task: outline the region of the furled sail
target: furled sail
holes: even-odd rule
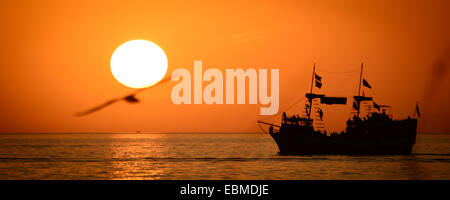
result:
[[[325,96],[320,98],[320,103],[322,104],[326,104],[330,105],[335,104],[339,104],[346,105],[347,102],[347,98],[345,97],[327,97]]]

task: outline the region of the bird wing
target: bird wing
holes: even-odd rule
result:
[[[79,112],[74,115],[76,116],[84,116],[92,113],[102,109],[108,106],[121,100],[121,98],[115,98],[117,99],[113,99],[106,102],[98,106],[92,108],[83,112]]]
[[[122,97],[113,99],[106,102],[100,105],[87,110],[83,112],[74,113],[76,114],[74,115],[78,117],[87,115],[93,113],[102,109],[119,101],[124,100],[130,103],[137,103],[140,101],[134,96],[141,92],[150,88],[154,88],[155,87],[171,80],[171,78],[169,77],[163,79],[156,84],[148,87],[139,89],[130,94],[126,95]]]

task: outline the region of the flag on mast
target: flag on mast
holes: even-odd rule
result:
[[[419,118],[421,116],[421,112],[420,114],[418,103],[416,103],[416,112]]]
[[[363,80],[363,85],[366,87],[371,89],[372,88],[368,82],[364,79]]]
[[[373,105],[375,109],[376,108],[379,112],[380,110],[380,105],[379,105],[373,101]]]
[[[322,81],[321,83],[322,77],[318,75],[315,73],[314,72],[315,82],[315,86],[319,88],[319,90],[322,86]]]

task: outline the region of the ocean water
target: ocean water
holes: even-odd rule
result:
[[[133,179],[147,179],[151,180],[162,179],[317,179],[450,179],[450,135],[418,135],[416,144],[412,155],[384,156],[357,156],[335,155],[305,156],[282,156],[277,154],[278,148],[269,135],[263,134],[232,134],[228,133],[218,134],[153,134],[135,133],[131,134],[87,133],[72,134],[62,133],[50,134],[0,134],[0,179]]]

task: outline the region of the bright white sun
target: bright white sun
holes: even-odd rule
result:
[[[110,63],[112,73],[116,80],[128,87],[135,88],[143,88],[151,86],[160,81],[165,75],[167,71],[168,61],[165,53],[158,45],[146,40],[133,40],[124,43],[117,48],[112,55]]]

